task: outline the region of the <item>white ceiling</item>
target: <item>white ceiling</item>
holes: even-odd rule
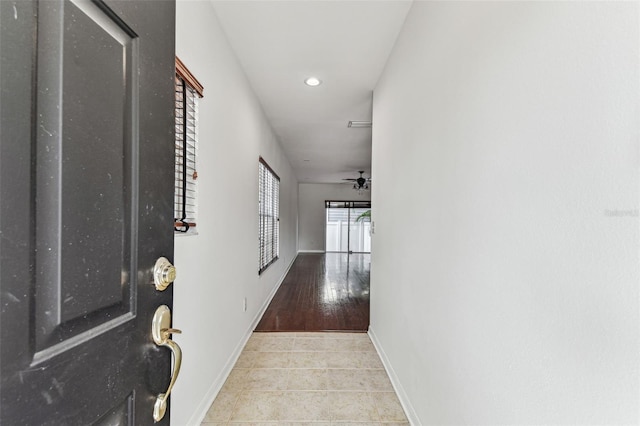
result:
[[[300,182],[341,182],[343,178],[358,178],[358,170],[366,170],[365,176],[370,176],[371,160],[371,129],[347,128],[349,120],[371,121],[372,107],[372,93],[411,5],[411,0],[364,0],[354,1],[274,0],[230,1],[212,0],[221,24],[274,130],[279,138],[297,177]],[[309,87],[303,83],[308,76],[318,77],[323,83],[317,87]]]

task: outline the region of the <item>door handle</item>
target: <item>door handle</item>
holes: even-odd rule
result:
[[[177,379],[180,370],[182,359],[182,352],[180,346],[170,338],[170,334],[180,334],[181,330],[170,328],[171,322],[171,313],[169,307],[165,305],[162,305],[157,308],[152,321],[152,334],[154,342],[159,346],[168,347],[172,352],[174,360],[170,382],[166,392],[158,394],[154,405],[153,416],[155,422],[160,421],[164,416],[166,412],[168,399],[172,389]]]

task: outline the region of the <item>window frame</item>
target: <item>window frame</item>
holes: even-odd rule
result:
[[[279,259],[280,227],[279,207],[280,195],[280,178],[263,158],[259,156],[258,199],[258,216],[259,226],[258,239],[259,263],[258,274],[260,275],[271,265]]]
[[[174,233],[178,235],[194,235],[197,224],[197,204],[198,200],[197,181],[198,109],[198,100],[203,97],[204,89],[202,85],[188,69],[180,59],[176,56],[175,61],[174,108],[175,140],[174,203]],[[187,205],[192,205],[188,210]],[[191,172],[190,177],[187,171]]]

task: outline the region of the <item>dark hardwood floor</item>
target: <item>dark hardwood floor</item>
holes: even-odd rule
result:
[[[369,315],[370,254],[327,253],[325,254],[299,254],[258,325],[255,331],[368,331]]]

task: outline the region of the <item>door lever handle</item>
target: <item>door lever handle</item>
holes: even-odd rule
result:
[[[164,328],[160,330],[162,336],[164,340],[169,339],[169,336],[172,334],[180,334],[183,332],[182,331],[178,329],[168,328]]]
[[[172,352],[174,360],[170,382],[166,392],[158,394],[154,405],[153,416],[155,422],[160,421],[164,416],[166,412],[168,398],[179,374],[182,360],[182,352],[179,345],[169,338],[171,334],[180,334],[181,330],[170,328],[171,320],[171,313],[169,307],[165,305],[161,305],[155,312],[152,323],[152,334],[154,342],[159,346],[168,347]]]

